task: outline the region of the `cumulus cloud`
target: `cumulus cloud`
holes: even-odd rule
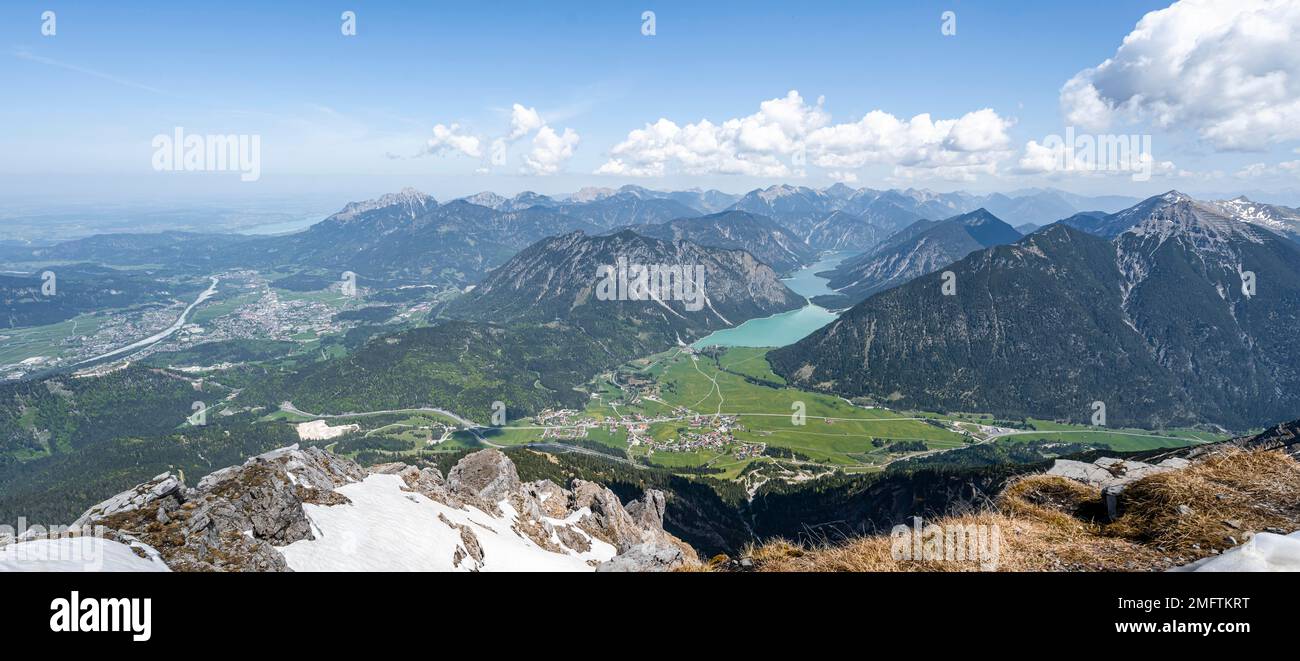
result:
[[[847,184],[857,183],[858,177],[856,173],[849,171],[831,171],[827,173],[828,178],[834,181]]]
[[[790,146],[785,135],[774,126],[734,119],[717,126],[708,120],[680,126],[664,117],[656,122],[630,132],[627,138],[610,149],[610,159],[597,169],[596,173],[643,177],[664,176],[670,166],[692,175],[721,174],[780,177],[790,175],[788,165],[778,157],[790,154]],[[785,152],[774,150],[775,145],[784,145]],[[753,150],[752,145],[765,145],[761,150]]]
[[[511,130],[505,139],[511,142],[515,141],[542,127],[544,123],[536,109],[526,107],[518,103],[512,105],[511,122]]]
[[[569,128],[565,128],[562,133],[557,134],[550,126],[543,125],[538,130],[532,142],[533,148],[524,158],[526,172],[541,175],[553,174],[559,171],[564,162],[571,158],[580,140],[578,134]]]
[[[514,103],[511,110],[510,131],[505,135],[493,140],[491,146],[491,160],[494,165],[504,165],[509,147],[520,139],[545,126],[545,123],[536,109],[525,106],[519,103]]]
[[[1032,139],[1026,144],[1016,165],[1012,171],[1017,174],[1062,176],[1067,173],[1072,176],[1093,176],[1126,175],[1135,180],[1144,181],[1154,175],[1165,176],[1177,174],[1177,168],[1172,161],[1156,161],[1151,153],[1150,136],[1141,136],[1076,134],[1071,130],[1064,136],[1050,136],[1041,143]]]
[[[1103,99],[1098,89],[1082,73],[1076,75],[1063,86],[1060,93],[1060,104],[1067,124],[1080,127],[1086,130],[1104,130],[1110,126],[1114,119],[1115,111],[1110,102]]]
[[[536,109],[517,103],[512,105],[510,133],[494,140],[492,147],[492,162],[497,165],[504,164],[506,152],[510,145],[532,134],[532,148],[523,158],[523,166],[519,169],[523,174],[544,175],[555,174],[561,170],[564,163],[573,156],[580,139],[576,132],[568,128],[558,133],[548,125]]]
[[[482,156],[481,142],[479,138],[464,132],[458,124],[445,125],[439,123],[433,127],[433,137],[427,142],[427,153],[438,155],[450,153],[459,153],[476,158]]]
[[[890,163],[905,171],[939,170],[995,171],[997,161],[1005,157],[1009,146],[1009,138],[1006,132],[1011,123],[989,108],[968,113],[959,118],[934,120],[929,114],[921,114],[906,120],[879,110],[869,112],[856,122],[823,127],[810,134],[807,139],[810,161],[822,167],[859,167],[872,163]]]
[[[579,141],[579,134],[566,127],[560,134],[549,127],[536,109],[516,102],[512,107],[509,132],[491,140],[489,157],[474,171],[478,174],[487,174],[496,165],[504,165],[509,146],[533,133],[532,150],[523,158],[522,173],[544,175],[558,172],[565,161],[572,157]],[[456,124],[447,125],[439,124],[433,128],[434,137],[428,141],[427,148],[421,153],[437,155],[458,153],[477,158],[483,157],[483,145],[487,143],[487,138],[469,134]]]
[[[1031,139],[1026,145],[1017,165],[1016,172],[1026,174],[1039,174],[1051,172],[1061,169],[1062,164],[1069,161],[1064,152],[1064,146],[1041,144]]]
[[[610,150],[609,158],[595,173],[656,178],[672,170],[692,175],[731,174],[765,177],[782,177],[800,174],[805,163],[842,172],[873,163],[894,165],[898,176],[919,177],[928,175],[969,177],[975,174],[996,172],[996,163],[1009,155],[1007,129],[1012,123],[989,108],[975,111],[954,119],[933,119],[927,113],[905,120],[879,110],[871,111],[854,123],[832,124],[821,97],[811,106],[793,89],[784,97],[763,101],[757,113],[716,123],[706,119],[681,126],[665,117],[632,131]]]
[[[1300,4],[1292,0],[1182,0],[1167,8],[1146,14],[1124,40],[1113,57],[1072,77],[1061,89],[1060,101],[1066,121],[1091,130],[1103,130],[1117,119],[1146,119],[1163,128],[1188,127],[1219,150],[1257,150],[1276,142],[1300,138],[1300,34]]]

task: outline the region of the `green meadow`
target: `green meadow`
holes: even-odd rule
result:
[[[646,445],[629,446],[626,427],[590,429],[580,444],[598,444],[628,452],[629,457],[665,468],[697,473],[701,468],[712,477],[725,480],[738,478],[754,463],[836,470],[852,473],[879,471],[891,461],[924,453],[949,450],[988,440],[978,425],[1008,426],[988,414],[899,411],[856,405],[840,397],[792,388],[772,371],[766,359],[767,349],[735,347],[700,354],[674,350],[629,362],[619,369],[656,383],[658,396],[643,397],[635,404],[627,403],[633,398],[606,373],[589,386],[594,396],[581,416],[602,420],[638,414],[648,417],[681,417],[649,425],[647,432],[654,440],[665,441],[690,432],[689,416],[736,416],[733,447],[682,452],[650,451]],[[367,421],[364,415],[328,419],[331,425],[359,423],[368,437],[380,437],[412,443],[412,451],[448,451],[492,445],[517,446],[543,442],[543,432],[532,419],[510,420],[504,427],[458,432],[441,444],[426,446],[421,432],[411,429],[432,420],[448,421],[435,414],[417,413],[405,417],[385,415],[381,426]],[[1016,423],[1016,433],[997,438],[996,443],[1023,443],[1038,440],[1104,445],[1122,451],[1181,446],[1220,438],[1199,430],[1100,429],[1032,419]],[[739,459],[733,454],[740,443],[762,443],[781,457],[763,456]],[[302,419],[278,411],[268,418],[296,422]],[[691,411],[691,415],[672,414],[680,407]]]

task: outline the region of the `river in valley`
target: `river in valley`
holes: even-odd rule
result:
[[[170,336],[182,328],[185,324],[189,315],[196,307],[216,294],[219,281],[218,277],[210,277],[211,282],[209,288],[204,291],[191,303],[187,306],[176,321],[166,329],[149,337],[126,346],[79,362],[74,365],[80,366],[129,353],[148,347]]]
[[[749,320],[735,327],[714,332],[692,344],[697,348],[713,346],[776,347],[789,345],[803,338],[837,318],[837,314],[810,302],[799,309],[767,317]],[[793,291],[810,299],[815,296],[834,294],[834,290],[827,287],[827,280],[815,274],[830,270],[856,253],[849,252],[835,252],[823,255],[818,262],[798,270],[781,281]]]

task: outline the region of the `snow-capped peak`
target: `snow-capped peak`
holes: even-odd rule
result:
[[[1233,217],[1243,222],[1262,227],[1289,236],[1300,237],[1300,211],[1280,206],[1254,202],[1242,195],[1229,200],[1223,200],[1206,203],[1225,215]]]
[[[1159,244],[1176,237],[1202,253],[1226,253],[1232,250],[1231,244],[1235,241],[1245,241],[1257,244],[1264,243],[1264,234],[1251,224],[1224,212],[1216,205],[1199,203],[1180,193],[1173,191],[1160,197],[1169,202],[1158,206],[1125,233],[1131,235],[1156,240]]]

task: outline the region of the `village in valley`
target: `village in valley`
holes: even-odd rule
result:
[[[569,451],[607,455],[624,461],[741,482],[751,492],[769,480],[801,481],[829,472],[860,473],[878,471],[895,461],[1030,434],[1046,434],[1051,441],[1053,432],[977,414],[925,414],[896,412],[871,401],[853,401],[784,387],[767,371],[763,349],[737,348],[714,352],[681,348],[628,363],[601,374],[588,384],[586,405],[546,409],[525,418],[484,427],[432,408],[335,417],[348,420],[349,427],[300,426],[299,433],[336,449],[374,460],[430,452],[449,452],[478,447],[568,447]],[[281,414],[296,414],[299,423],[310,416],[282,406]],[[1064,425],[1056,434],[1076,431]]]
[[[657,452],[690,452],[704,450],[720,453],[730,453],[738,459],[747,459],[763,455],[767,444],[738,441],[734,432],[745,430],[736,415],[714,415],[700,414],[679,406],[668,415],[648,416],[641,413],[620,414],[602,419],[589,414],[568,409],[546,410],[538,414],[534,420],[543,428],[542,439],[561,441],[586,439],[592,429],[604,429],[611,434],[626,431],[628,448],[645,448],[648,457]],[[671,439],[656,439],[650,432],[650,426],[663,423],[685,423],[687,429]]]

